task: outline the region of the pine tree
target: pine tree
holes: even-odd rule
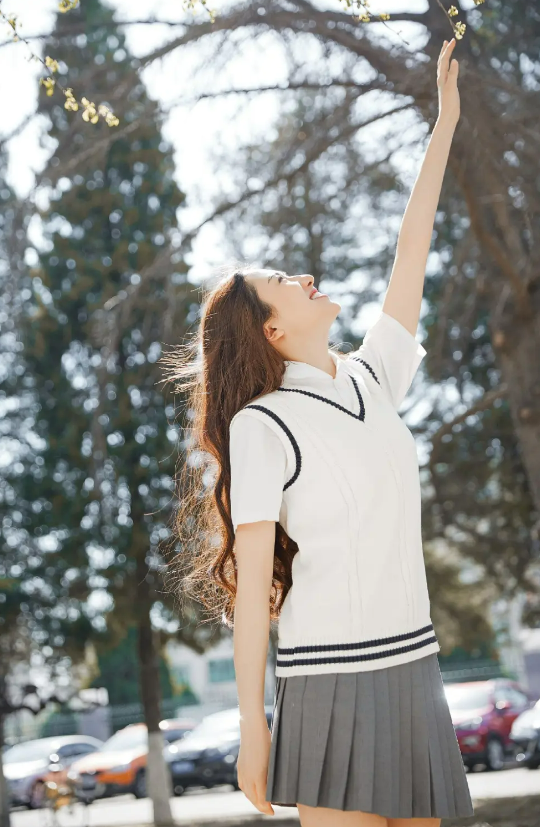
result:
[[[0,321],[0,706],[0,825],[9,826],[10,808],[1,766],[1,748],[4,743],[4,723],[9,714],[22,709],[38,712],[55,698],[56,673],[66,670],[66,660],[75,663],[84,657],[86,641],[92,633],[91,624],[81,604],[80,582],[65,577],[65,561],[51,537],[43,538],[40,526],[31,527],[43,509],[43,500],[35,493],[43,480],[42,461],[34,439],[33,424],[39,413],[39,404],[31,387],[32,381],[27,371],[20,334],[20,324],[26,303],[31,296],[32,272],[25,260],[25,252],[29,245],[27,231],[31,213],[30,204],[17,196],[6,180],[7,159],[2,155],[0,159]],[[32,685],[30,665],[38,658],[42,674],[48,674],[49,688],[44,691]]]
[[[185,333],[186,264],[177,261],[172,273],[162,257],[176,225],[176,211],[185,198],[174,182],[173,153],[160,134],[157,106],[149,99],[110,10],[96,0],[88,0],[68,16],[59,15],[55,31],[44,51],[69,66],[70,83],[89,98],[110,103],[123,125],[116,134],[103,121],[93,126],[63,109],[63,97],[42,97],[40,107],[50,118],[48,135],[59,142],[43,180],[53,182],[60,155],[64,164],[71,147],[88,149],[85,162],[51,189],[50,205],[41,215],[49,249],[40,253],[40,267],[34,278],[34,303],[24,326],[25,360],[40,413],[34,429],[44,446],[40,453],[42,473],[38,486],[32,478],[20,482],[23,497],[42,506],[26,527],[30,532],[46,534],[61,552],[65,577],[80,582],[84,600],[89,584],[101,598],[103,607],[92,616],[95,631],[120,638],[131,624],[137,627],[141,694],[149,733],[148,787],[158,825],[171,822],[168,779],[163,760],[160,728],[159,654],[162,638],[150,616],[171,616],[161,581],[160,542],[166,537],[172,500],[176,431],[172,423],[174,412],[157,384],[162,375],[156,364],[163,341],[173,345]],[[121,306],[114,328],[107,324],[108,309]],[[81,20],[75,29],[86,33],[74,35],[74,14]],[[124,128],[141,117],[134,130]],[[185,634],[192,635],[193,627],[186,623]]]
[[[141,703],[141,693],[138,679],[139,663],[137,648],[137,627],[128,627],[125,636],[112,648],[101,650],[97,660],[97,667],[98,673],[92,682],[93,687],[103,687],[107,690],[110,704],[114,706],[128,704]],[[169,669],[165,657],[161,655],[159,664],[160,694],[163,699],[172,698],[173,691]]]

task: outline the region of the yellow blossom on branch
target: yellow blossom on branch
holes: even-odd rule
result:
[[[465,33],[466,29],[466,24],[460,21],[457,21],[454,28],[454,31],[456,39],[458,40],[462,39]]]
[[[119,120],[111,111],[106,105],[100,104],[98,108],[99,114],[105,119],[106,123],[110,126],[116,126],[119,124]]]
[[[370,10],[370,4],[371,0],[341,0],[342,4],[346,7],[347,11],[352,8],[353,13],[351,18],[356,22],[360,22],[367,23],[379,21],[385,23],[391,19],[391,15],[387,13],[375,13]],[[355,7],[357,10],[357,14],[354,14]]]
[[[58,8],[61,13],[65,13],[75,8],[79,5],[79,0],[60,0],[59,5],[58,3]]]
[[[59,68],[59,66],[58,61],[54,59],[49,56],[46,56],[45,61],[45,65],[53,72],[57,72]]]
[[[452,16],[457,16],[459,13],[458,8],[457,10],[456,6],[452,5],[448,10],[448,12],[449,16],[454,17]]]
[[[94,103],[89,101],[86,97],[81,98],[81,102],[85,108],[82,114],[82,117],[86,122],[97,123],[99,119],[99,115],[98,114]]]
[[[59,64],[57,60],[49,56],[43,58],[34,52],[28,40],[24,37],[19,38],[15,28],[19,25],[16,15],[4,13],[0,6],[0,18],[9,26],[13,33],[13,41],[22,40],[30,53],[30,59],[39,62],[52,73],[59,72]],[[83,119],[94,124],[98,122],[101,114],[109,127],[117,126],[120,122],[117,116],[106,106],[102,104],[99,107],[99,114],[94,103],[83,97],[81,102],[84,107],[82,115]],[[65,97],[64,108],[69,111],[77,112],[79,108],[79,104],[71,88],[66,88],[49,75],[39,79],[39,84],[43,86],[48,96],[52,96],[56,86],[62,91]],[[79,0],[60,0],[58,8],[62,12],[67,12],[79,6]],[[196,0],[190,0],[193,4]],[[199,0],[205,3],[207,0]]]
[[[482,4],[486,1],[484,0],[474,0],[475,5],[477,5],[477,6]]]
[[[63,90],[66,100],[63,107],[69,111],[78,111],[79,105],[74,96],[71,88],[70,88]]]
[[[12,38],[15,43],[20,39],[16,31],[17,25],[21,25],[17,21],[17,16],[13,14],[9,16],[0,11],[0,14],[2,17],[11,28],[13,32]]]
[[[208,14],[211,22],[215,22],[216,14],[215,9],[212,9],[207,6],[207,0],[183,0],[183,8],[185,11],[192,10],[200,3]]]
[[[44,86],[46,91],[47,96],[52,96],[54,91],[55,81],[51,76],[46,78],[40,78],[40,84]]]

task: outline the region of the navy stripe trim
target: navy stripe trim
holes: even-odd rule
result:
[[[260,405],[254,404],[250,404],[244,407],[247,408],[252,408],[263,412],[273,419],[283,430],[289,439],[294,450],[296,465],[295,472],[289,481],[285,484],[283,489],[284,491],[288,488],[295,482],[299,475],[301,470],[302,460],[300,449],[294,436],[283,420],[276,414],[272,411]]]
[[[276,666],[281,667],[289,667],[293,668],[297,666],[332,664],[372,660],[394,656],[418,649],[433,643],[438,643],[437,637],[433,636],[409,645],[383,651],[347,656],[310,659],[295,659],[292,661],[277,659]]]
[[[360,410],[359,414],[354,413],[343,406],[321,395],[308,391],[292,388],[278,387],[277,391],[297,393],[320,400],[340,410],[358,420],[364,421],[365,417],[365,408],[362,396],[356,380],[349,374],[350,378],[353,383],[359,402]]]
[[[350,356],[349,359],[357,361],[363,364],[373,377],[378,384],[380,385],[381,384],[375,373],[375,372],[371,366],[362,358],[357,356]]]
[[[433,624],[429,624],[417,630],[389,637],[351,643],[333,644],[322,644],[307,646],[299,646],[291,648],[278,648],[278,654],[293,654],[303,652],[316,652],[342,650],[346,650],[358,648],[367,648],[395,643],[413,638],[433,630]]]

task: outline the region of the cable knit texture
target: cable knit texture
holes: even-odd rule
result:
[[[367,333],[360,348],[343,359],[329,350],[337,368],[335,377],[304,362],[288,361],[282,387],[247,404],[232,420],[230,433],[231,505],[235,530],[241,522],[277,520],[300,546],[292,565],[293,584],[281,608],[276,676],[374,670],[420,658],[441,649],[432,625],[421,537],[421,501],[418,462],[414,437],[397,412],[427,351],[394,317],[382,312]]]

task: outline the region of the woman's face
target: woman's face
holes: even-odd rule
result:
[[[275,328],[291,340],[321,332],[327,335],[329,328],[341,309],[340,305],[324,294],[317,292],[314,287],[314,277],[308,274],[289,276],[281,271],[262,269],[245,272],[245,278],[255,286],[260,298],[274,308],[272,319],[265,325],[268,329]]]

